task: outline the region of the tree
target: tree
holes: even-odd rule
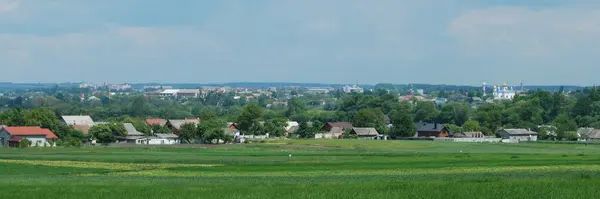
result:
[[[200,119],[203,121],[208,120],[212,120],[217,118],[217,113],[211,110],[205,110],[200,113]]]
[[[19,147],[22,148],[26,148],[31,146],[32,144],[32,142],[28,139],[24,138],[26,139],[22,139],[20,143],[19,141]]]
[[[151,126],[151,129],[154,134],[164,134],[171,133],[171,131],[168,127],[159,125],[157,124],[155,124]]]
[[[560,114],[552,123],[557,129],[556,131],[557,135],[557,139],[561,140],[568,137],[567,132],[574,131],[578,130],[577,129],[577,123],[573,120],[566,114]]]
[[[264,126],[260,122],[256,122],[252,124],[252,125],[248,131],[250,134],[257,135],[265,135],[267,133]]]
[[[469,110],[468,106],[466,104],[458,102],[451,102],[453,103],[446,104],[442,109],[438,118],[438,122],[443,123],[450,123],[454,124],[458,126],[461,126],[468,120]]]
[[[489,135],[494,135],[499,128],[502,127],[503,115],[502,116],[503,106],[496,104],[487,104],[478,107],[477,111],[474,118],[481,124],[481,129],[484,134]]]
[[[179,135],[178,135],[182,143],[184,142],[187,143],[191,143],[192,141],[193,140],[197,138],[198,134],[197,128],[196,124],[192,123],[183,123],[185,124],[181,125],[181,129]]]
[[[287,125],[287,120],[284,118],[275,118],[277,119],[268,120],[265,122],[264,127],[266,132],[269,133],[270,136],[280,137],[284,135],[285,133],[285,128]]]
[[[114,131],[110,124],[99,124],[101,125],[96,125],[90,128],[89,130],[89,134],[90,134],[100,143],[106,144],[111,143],[113,143],[117,141]]]
[[[423,101],[419,101],[421,102],[418,102],[415,108],[415,112],[414,119],[415,122],[423,121],[428,122],[435,122],[435,119],[439,116],[439,112],[436,108],[436,107],[435,103],[431,102]]]
[[[357,127],[371,127],[375,128],[378,132],[382,133],[386,132],[387,128],[386,126],[383,112],[380,109],[376,108],[365,108],[367,109],[362,109],[358,111],[354,118],[353,125]]]
[[[477,132],[481,130],[480,124],[476,121],[472,120],[468,120],[463,124],[462,129],[466,132]]]
[[[304,103],[299,99],[295,97],[288,100],[287,107],[287,109],[285,113],[285,116],[288,117],[293,116],[291,115],[299,114],[305,111],[306,109],[306,107]]]
[[[309,127],[307,122],[300,122],[299,127],[299,128],[296,133],[297,133],[300,138],[309,139],[315,138],[314,137],[314,132],[311,131]]]
[[[149,107],[146,99],[144,96],[136,96],[133,100],[133,101],[131,105],[131,115],[134,116],[145,116]]]
[[[406,103],[403,103],[395,109],[390,112],[389,116],[391,120],[392,125],[393,125],[389,133],[390,136],[395,137],[410,137],[414,136],[417,130],[414,122],[413,117],[410,113],[410,105]]]
[[[252,102],[245,105],[240,115],[238,116],[237,121],[241,131],[248,131],[261,117],[263,113],[263,109],[256,103]]]

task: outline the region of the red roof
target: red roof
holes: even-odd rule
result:
[[[44,129],[36,126],[37,127],[5,127],[4,130],[5,130],[10,134],[14,136],[22,136],[41,135],[45,135],[47,139],[54,139],[58,138],[55,134],[48,129]]]
[[[18,136],[12,136],[12,138],[7,141],[12,142],[19,142],[24,138],[22,138]]]
[[[166,124],[168,122],[164,119],[157,118],[154,118],[150,119],[146,119],[146,123],[149,125],[161,125],[161,126]]]

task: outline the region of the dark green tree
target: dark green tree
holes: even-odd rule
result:
[[[198,130],[196,124],[192,123],[186,123],[182,125],[181,124],[181,129],[179,135],[178,135],[182,143],[190,143],[197,138],[198,138]]]
[[[410,137],[414,136],[417,130],[411,114],[410,105],[406,103],[402,103],[395,109],[390,112],[389,116],[391,120],[392,125],[393,125],[388,134],[392,137]]]
[[[257,123],[262,116],[263,112],[263,109],[256,103],[252,102],[245,105],[240,115],[238,116],[237,121],[241,131],[249,131],[253,124]]]

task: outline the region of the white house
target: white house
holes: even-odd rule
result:
[[[156,134],[156,136],[154,137],[148,137],[148,141],[147,144],[152,145],[168,145],[179,144],[180,142],[178,136],[174,134],[170,133],[171,134]]]
[[[55,134],[48,129],[38,127],[38,126],[33,127],[27,126],[29,127],[4,127],[0,133],[0,145],[3,146],[18,147],[21,142],[25,139],[29,140],[32,146],[55,146],[58,138]]]
[[[499,132],[504,142],[504,140],[505,140],[509,142],[513,142],[517,143],[523,141],[537,141],[538,133],[527,129],[505,129]]]

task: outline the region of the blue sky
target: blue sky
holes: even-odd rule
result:
[[[527,84],[591,85],[600,83],[600,36],[600,1],[594,0],[327,0],[172,0],[0,0],[0,81],[29,82],[55,82],[78,81],[103,82],[180,82],[213,83],[247,81],[264,82],[379,83],[419,83],[476,85],[481,82],[518,84],[522,79]]]

